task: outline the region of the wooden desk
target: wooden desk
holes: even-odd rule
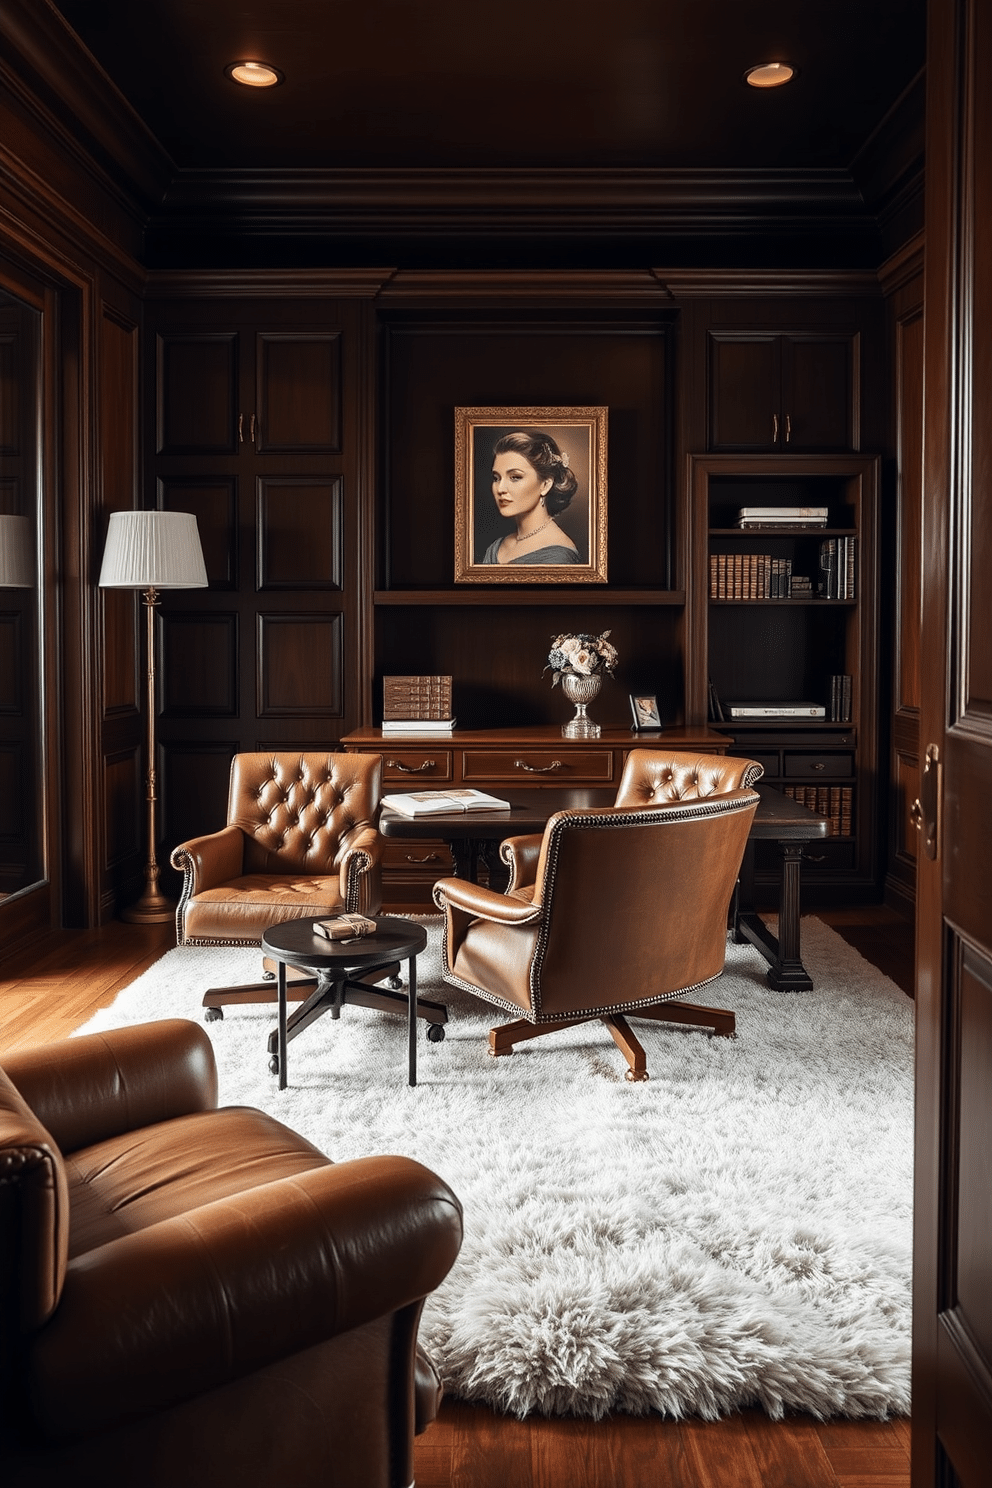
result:
[[[769,962],[768,982],[778,990],[812,990],[813,983],[800,958],[800,869],[804,844],[829,835],[829,821],[770,787],[758,786],[761,799],[753,824],[732,909],[731,931],[737,943],[751,942]],[[491,886],[500,892],[507,882],[506,870],[498,856],[498,844],[507,837],[543,831],[549,817],[557,810],[607,807],[613,804],[615,790],[581,789],[493,790],[511,804],[510,812],[458,813],[412,818],[382,807],[378,829],[387,840],[427,842],[439,839],[449,844],[455,875],[476,881],[480,858],[488,867]],[[758,840],[777,840],[781,853],[778,937],[773,936],[753,907],[753,843]]]
[[[636,747],[723,755],[731,750],[731,740],[705,726],[637,733],[630,729],[604,730],[597,739],[564,739],[559,724],[482,730],[457,729],[445,735],[384,735],[380,728],[358,729],[341,740],[344,751],[381,754],[383,761],[383,782],[385,792],[451,786],[472,786],[506,798],[509,792],[568,788],[617,789],[628,753]],[[406,842],[387,843],[383,871],[384,904],[390,912],[432,912],[432,882],[457,868],[440,833],[417,836],[415,850]]]

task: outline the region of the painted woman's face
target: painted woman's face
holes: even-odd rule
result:
[[[494,457],[492,475],[492,487],[494,498],[501,514],[513,518],[525,515],[534,509],[551,488],[553,483],[550,478],[540,479],[534,466],[523,456],[515,452],[504,452]]]

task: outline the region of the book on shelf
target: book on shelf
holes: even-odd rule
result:
[[[818,593],[823,598],[853,600],[856,596],[856,547],[857,539],[853,536],[826,538],[820,543]]]
[[[853,786],[824,786],[800,785],[783,787],[783,794],[818,814],[830,820],[830,836],[851,836],[853,829]]]
[[[853,680],[849,674],[835,674],[830,677],[830,685],[828,709],[828,716],[831,721],[850,722],[852,714],[853,690]]]
[[[456,719],[453,717],[445,719],[429,719],[418,718],[384,719],[381,726],[383,735],[441,735],[451,733],[456,726]]]
[[[800,504],[796,505],[756,506],[742,506],[738,513],[739,518],[747,517],[751,518],[768,517],[781,520],[794,519],[826,518],[828,514],[828,507],[824,505],[815,505]]]
[[[728,719],[771,718],[825,718],[825,706],[807,702],[728,702],[723,705],[724,712]]]
[[[431,720],[446,720],[452,715],[452,676],[434,674],[410,676],[384,676],[383,681],[383,721],[427,719]]]
[[[805,506],[787,506],[783,507],[744,507],[739,510],[737,524],[741,529],[752,529],[791,528],[796,527],[805,528],[826,527],[828,523],[828,511],[827,507]]]
[[[439,790],[402,793],[383,796],[381,804],[407,816],[438,815],[459,812],[510,810],[510,803],[481,791],[469,788],[456,788],[448,790]]]

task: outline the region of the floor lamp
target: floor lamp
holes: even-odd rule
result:
[[[161,589],[205,587],[208,582],[195,518],[192,514],[144,510],[111,513],[99,587],[142,589],[146,615],[147,689],[147,758],[146,791],[148,852],[143,893],[136,903],[121,912],[121,918],[128,922],[159,923],[171,919],[176,906],[159,892],[159,868],[156,857],[156,753],[155,730],[156,705],[154,611]]]

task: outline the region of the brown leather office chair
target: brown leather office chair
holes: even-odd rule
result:
[[[239,753],[232,761],[226,826],[217,832],[181,843],[172,853],[171,863],[185,875],[177,916],[177,940],[180,945],[260,945],[264,930],[281,921],[353,912],[374,916],[381,907],[381,840],[376,825],[381,789],[381,757],[341,753],[257,753]],[[272,976],[240,987],[210,989],[204,998],[208,1018],[221,1017],[224,1004],[277,1000]],[[314,983],[297,978],[288,995],[300,998]]]
[[[646,1055],[624,1016],[706,1026],[723,1035],[735,1032],[734,1013],[681,1001],[721,974],[725,962],[728,909],[759,797],[750,786],[763,769],[753,761],[637,750],[630,755],[613,808],[563,811],[551,817],[543,834],[505,840],[501,852],[512,873],[505,895],[452,877],[437,882],[434,902],[445,911],[444,979],[524,1018],[491,1029],[489,1043],[492,1055],[511,1054],[515,1043],[592,1019],[602,1020],[628,1061],[627,1079],[647,1079]]]
[[[7,1055],[0,1071],[0,1480],[9,1488],[178,1488],[264,1488],[407,1488],[413,1479],[412,1438],[435,1415],[441,1392],[436,1372],[415,1341],[422,1304],[452,1266],[461,1244],[461,1206],[444,1182],[413,1160],[383,1155],[334,1164],[307,1141],[259,1110],[217,1107],[216,1073],[207,1033],[189,1021],[171,1020],[86,1036]]]

